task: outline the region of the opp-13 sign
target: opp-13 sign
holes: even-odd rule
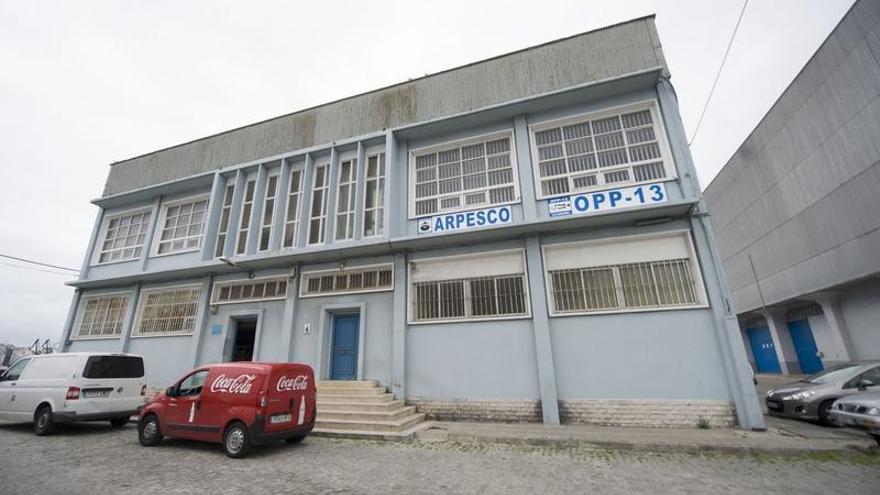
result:
[[[664,183],[655,183],[631,187],[627,187],[548,199],[549,216],[553,217],[594,214],[647,205],[664,203],[668,201]]]
[[[512,209],[510,205],[503,206],[493,207],[470,211],[444,214],[421,218],[418,221],[418,234],[431,234],[458,231],[504,224],[512,223]]]

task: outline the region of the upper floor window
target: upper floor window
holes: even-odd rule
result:
[[[245,254],[247,237],[250,224],[251,215],[253,208],[256,179],[250,179],[246,181],[244,195],[242,204],[236,248],[236,254]]]
[[[90,296],[84,296],[80,302],[77,317],[71,338],[102,338],[117,337],[121,335],[130,296],[129,292],[121,293],[105,294]]]
[[[271,175],[268,179],[262,215],[262,219],[259,244],[259,251],[267,251],[270,246],[270,242],[273,220],[274,222],[274,212],[278,186],[278,175]]]
[[[199,196],[199,197],[170,202],[163,205],[160,216],[162,225],[155,251],[156,254],[167,254],[199,250],[201,243],[202,235],[208,202],[207,196]]]
[[[662,135],[663,131],[655,105],[651,103],[645,103],[618,110],[596,113],[532,126],[533,160],[535,167],[537,196],[541,198],[664,179],[674,176],[674,166]]]
[[[545,265],[547,269],[548,287],[552,304],[551,313],[557,315],[576,313],[609,312],[687,307],[703,304],[704,298],[700,274],[692,253],[689,238],[685,233],[605,242],[570,243],[545,247]]]
[[[109,216],[104,222],[102,241],[98,250],[97,263],[105,263],[141,258],[145,236],[148,229],[151,215],[150,210],[142,210],[134,213],[127,213]]]
[[[223,202],[220,219],[217,239],[214,256],[219,257],[223,256],[225,249],[225,245],[229,228],[232,205],[234,194],[234,184],[228,184],[225,189]]]
[[[329,185],[329,164],[324,164],[315,168],[313,179],[312,197],[309,215],[310,220],[308,241],[308,245],[319,244],[323,242],[327,211],[327,192]]]
[[[286,209],[283,246],[285,248],[293,247],[296,243],[296,238],[298,230],[300,206],[302,195],[302,169],[291,170],[289,185]]]
[[[354,228],[355,200],[356,160],[352,159],[342,161],[340,167],[340,172],[338,184],[337,195],[336,230],[336,240],[344,240],[353,238]]]
[[[133,336],[175,335],[187,335],[193,332],[198,309],[198,302],[201,289],[199,285],[154,289],[146,289],[142,291],[139,304],[137,322],[132,333]]]
[[[410,174],[410,217],[431,215],[511,203],[518,200],[519,196],[511,133],[507,133],[414,151],[412,155]]]
[[[366,180],[364,198],[364,213],[363,236],[366,237],[381,235],[384,228],[384,203],[385,181],[385,153],[368,156],[367,161]]]

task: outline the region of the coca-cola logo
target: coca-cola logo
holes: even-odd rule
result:
[[[245,374],[234,377],[228,377],[224,374],[220,374],[213,382],[210,388],[211,392],[242,394],[249,394],[251,390],[253,381],[256,379],[256,375],[249,375]]]
[[[277,383],[276,390],[279,391],[287,391],[306,390],[308,383],[308,378],[304,375],[300,375],[295,377],[291,377],[281,376]]]

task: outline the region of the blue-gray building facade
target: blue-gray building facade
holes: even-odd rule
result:
[[[814,373],[846,361],[880,359],[880,201],[877,192],[880,184],[880,1],[863,0],[856,2],[705,191],[705,197],[717,235],[718,250],[728,276],[734,307],[740,318],[743,342],[756,371],[766,373]]]
[[[151,387],[163,387],[197,364],[229,360],[298,361],[312,364],[319,379],[376,380],[399,397],[438,418],[692,426],[702,418],[719,425],[764,428],[735,316],[728,311],[727,293],[652,16],[552,42],[112,164],[104,195],[93,202],[100,208],[65,329],[64,346],[69,351],[112,350],[143,354]]]

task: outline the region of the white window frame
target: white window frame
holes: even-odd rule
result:
[[[632,313],[702,309],[709,307],[703,274],[690,231],[686,229],[678,229],[658,233],[629,235],[609,238],[548,244],[542,246],[542,256],[543,274],[545,281],[545,294],[548,308],[548,313],[551,318],[562,317],[609,314]],[[581,246],[585,251],[594,246],[604,245],[643,240],[676,237],[684,237],[693,279],[695,284],[694,292],[698,302],[691,305],[660,306],[633,308],[619,308],[589,311],[557,312],[553,301],[552,282],[548,262],[547,251],[566,246]],[[644,260],[632,259],[632,263],[644,262]],[[587,265],[578,269],[593,268]]]
[[[295,249],[297,246],[297,239],[300,229],[300,217],[302,214],[304,191],[305,168],[303,164],[298,164],[300,165],[291,167],[290,174],[287,178],[286,185],[284,188],[285,194],[284,222],[283,235],[281,245],[281,249]],[[295,173],[299,173],[299,190],[293,191],[291,187],[291,181]],[[296,201],[296,211],[293,219],[287,218],[291,200]],[[288,246],[285,245],[288,231],[291,227],[293,231],[291,235],[292,244]]]
[[[158,287],[146,289],[142,289],[138,301],[138,305],[136,311],[136,315],[130,333],[130,338],[151,338],[168,337],[191,336],[194,334],[198,320],[199,312],[203,310],[200,306],[202,284],[182,284],[177,285]],[[140,329],[147,297],[151,293],[176,290],[182,289],[199,289],[196,301],[196,310],[194,316],[193,331],[186,333],[182,333],[140,334]]]
[[[214,248],[214,254],[217,258],[222,257],[225,253],[225,246],[229,236],[229,231],[232,224],[232,219],[231,215],[235,192],[235,188],[234,179],[229,178],[224,186],[224,192],[218,220],[218,226],[217,235]],[[226,225],[225,229],[222,227],[224,214],[226,217]]]
[[[266,186],[263,197],[263,207],[260,218],[260,223],[259,234],[257,238],[257,252],[267,252],[271,250],[272,245],[272,241],[276,234],[274,227],[275,215],[275,207],[280,197],[279,192],[281,189],[281,178],[279,173],[275,172],[267,175],[266,180]],[[268,229],[268,238],[266,241],[267,247],[262,250],[262,242],[265,229]],[[270,183],[273,178],[275,179],[275,186],[274,191],[270,191]],[[267,213],[269,218],[267,223],[266,221]],[[273,202],[270,208],[269,201]]]
[[[414,149],[409,151],[408,176],[408,219],[415,219],[451,213],[470,211],[504,205],[517,204],[522,201],[518,170],[515,135],[513,129],[506,130],[473,136],[467,138],[448,141],[434,145]],[[479,143],[497,140],[508,137],[510,145],[510,158],[512,173],[512,184],[514,188],[514,197],[511,201],[500,203],[493,203],[489,202],[477,205],[462,205],[457,208],[440,209],[433,213],[425,215],[417,215],[416,210],[416,156],[439,152]],[[487,195],[490,188],[488,184],[484,189]],[[443,195],[437,194],[438,200]]]
[[[386,226],[384,224],[384,213],[386,206],[384,202],[384,198],[385,190],[388,186],[387,177],[387,166],[385,151],[381,151],[366,155],[364,167],[364,186],[363,201],[361,213],[363,217],[361,234],[363,238],[383,237]],[[375,224],[377,227],[381,224],[381,228],[375,228],[373,234],[366,234],[366,217],[368,211],[374,212]],[[375,197],[376,205],[369,207],[367,205],[367,190],[370,186],[370,182],[375,182],[377,192]],[[377,161],[377,176],[371,179],[368,175],[370,159],[375,157]],[[382,184],[380,193],[379,183]]]
[[[653,182],[665,182],[677,179],[677,169],[671,151],[661,112],[655,99],[649,99],[632,103],[605,108],[597,111],[587,112],[555,119],[539,122],[529,125],[530,150],[532,159],[533,181],[537,200],[575,195],[587,192],[598,191]],[[559,178],[566,177],[571,185],[572,177],[582,175],[596,173],[598,182],[596,186],[577,189],[571,188],[568,192],[556,194],[543,195],[536,133],[550,129],[596,120],[623,114],[636,112],[649,109],[652,118],[657,141],[661,155],[660,159],[652,162],[662,161],[665,171],[665,177],[648,181],[635,181],[632,177],[632,162],[622,165],[617,165],[603,168],[599,167],[590,171],[569,172],[565,175],[553,176]],[[631,178],[629,181],[604,184],[603,173],[629,169]],[[626,132],[622,132],[626,143]],[[644,163],[635,163],[639,165]]]
[[[299,298],[333,297],[341,295],[367,293],[386,292],[393,291],[395,286],[395,272],[393,263],[380,263],[378,264],[352,266],[346,267],[341,270],[337,269],[329,269],[305,271],[301,273],[300,277]],[[307,278],[313,276],[320,276],[323,274],[341,274],[352,271],[365,271],[371,269],[390,269],[391,273],[391,283],[390,287],[374,288],[370,288],[355,290],[349,290],[342,292],[332,292],[317,294],[306,294],[307,282]]]
[[[147,254],[148,248],[146,242],[151,226],[155,223],[152,214],[152,208],[148,206],[141,206],[120,211],[105,215],[102,220],[100,230],[93,251],[90,266],[100,266],[135,261],[141,259]],[[106,240],[106,236],[109,229],[110,222],[114,219],[130,216],[149,212],[150,216],[147,223],[144,243],[140,244],[141,252],[140,256],[129,258],[106,261],[100,262],[100,256],[103,252],[101,248]]]
[[[282,300],[286,299],[288,291],[290,290],[290,278],[286,275],[277,275],[273,276],[269,276],[253,278],[243,278],[219,281],[215,282],[212,291],[210,301],[210,305],[221,305]],[[283,280],[286,284],[284,294],[272,297],[247,298],[225,301],[219,301],[220,292],[223,288],[234,286],[245,282],[249,282],[253,284],[261,282],[279,282]]]
[[[151,257],[159,257],[175,255],[199,251],[203,245],[204,241],[204,235],[211,207],[209,193],[203,193],[173,200],[162,204],[155,225],[155,230],[151,250]],[[188,203],[194,203],[202,200],[206,200],[206,206],[202,222],[202,228],[198,235],[199,239],[198,245],[195,247],[161,253],[157,252],[162,241],[161,236],[166,220],[166,215],[169,208],[175,206]],[[185,237],[190,239],[190,236]]]
[[[328,161],[315,165],[311,177],[312,181],[311,192],[309,196],[308,213],[308,229],[305,240],[306,246],[320,246],[325,244],[327,235],[326,231],[328,214],[328,195],[331,184],[330,176],[332,171],[331,163]],[[317,189],[322,189],[322,202],[320,214],[317,216],[312,216],[312,209],[315,193]],[[312,220],[319,220],[319,238],[318,242],[312,243],[310,242],[312,230]],[[325,167],[324,178],[324,183],[320,188],[316,187],[315,182],[317,179],[317,170],[322,167]]]
[[[407,324],[412,325],[434,325],[452,323],[496,321],[532,319],[530,288],[525,249],[517,248],[513,249],[496,250],[485,252],[423,258],[411,260],[407,266],[407,270],[412,270],[413,264],[442,260],[468,260],[493,257],[499,255],[517,253],[522,257],[523,269],[524,302],[526,313],[521,315],[510,315],[471,317],[448,319],[424,320],[416,320],[414,313],[414,288],[415,282],[412,277],[407,277]],[[467,296],[470,284],[464,284],[465,313],[469,304]],[[520,275],[517,273],[493,275],[499,277],[514,275]],[[452,278],[448,281],[463,280],[460,278]]]
[[[333,235],[334,242],[342,242],[353,240],[356,232],[354,228],[357,207],[356,202],[356,193],[358,181],[359,164],[356,156],[344,157],[339,160],[338,173],[336,188],[336,207],[334,212],[335,218],[334,232]],[[342,186],[348,186],[348,200],[344,211],[339,209]],[[343,164],[350,161],[350,174],[347,182],[342,182],[342,172]],[[346,232],[344,237],[339,237],[340,231],[340,217],[345,217],[346,221]],[[349,231],[351,234],[347,235]]]
[[[122,337],[126,331],[126,317],[129,311],[129,306],[131,305],[132,291],[118,291],[111,292],[92,294],[82,296],[77,307],[77,313],[73,328],[70,333],[69,340],[83,341],[86,340],[105,340],[118,339]],[[79,335],[86,305],[91,300],[112,297],[118,297],[123,295],[126,299],[126,305],[122,313],[121,325],[119,334],[100,336],[102,335],[87,335],[83,336]]]
[[[239,221],[237,225],[235,241],[233,253],[236,257],[247,254],[247,243],[249,231],[253,227],[251,220],[253,209],[257,199],[256,193],[257,178],[255,172],[244,178],[239,215]],[[247,197],[249,184],[253,184],[253,197],[248,201]],[[239,246],[242,242],[242,235],[244,244],[241,251],[239,251]],[[246,212],[246,206],[250,206],[250,211]],[[247,226],[243,227],[246,218],[247,220]]]

